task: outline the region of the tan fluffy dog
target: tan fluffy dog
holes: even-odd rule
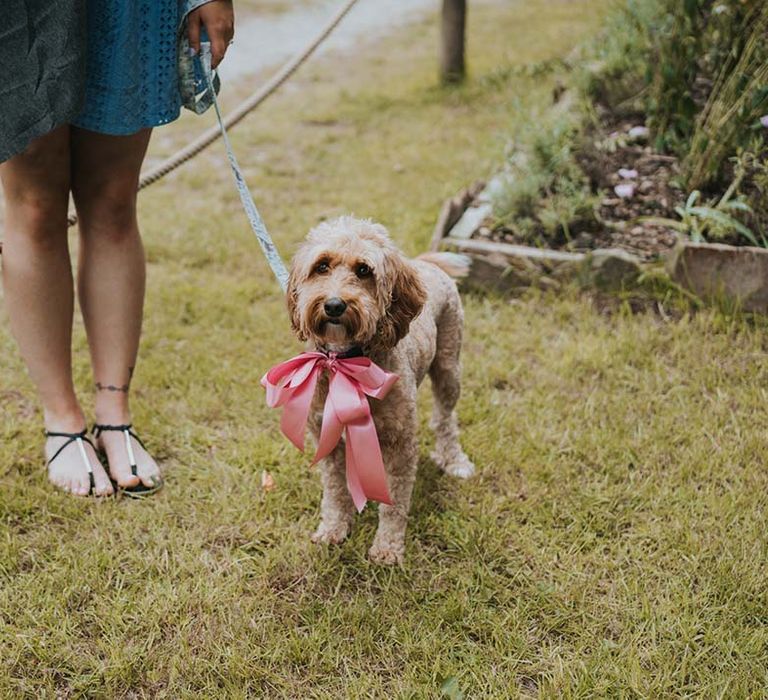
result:
[[[452,254],[427,254],[416,260],[406,260],[391,241],[384,226],[349,216],[323,223],[313,229],[293,260],[288,291],[288,305],[294,331],[314,349],[342,353],[356,347],[385,370],[401,376],[385,400],[370,402],[384,461],[393,506],[379,505],[379,527],[368,555],[376,562],[391,564],[402,562],[408,511],[417,468],[418,454],[416,392],[421,381],[429,372],[434,396],[433,426],[436,433],[436,448],[432,458],[446,472],[465,479],[473,474],[474,467],[459,445],[455,408],[460,392],[460,349],[462,340],[463,314],[460,298],[453,278],[466,271]],[[323,491],[320,524],[312,540],[321,543],[339,543],[347,537],[355,511],[346,483],[344,446],[340,444],[321,464]],[[318,438],[328,381],[319,382],[310,417],[310,428]]]

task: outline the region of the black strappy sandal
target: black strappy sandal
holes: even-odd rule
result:
[[[96,450],[94,444],[87,436],[87,429],[77,433],[58,432],[45,430],[45,434],[46,438],[62,437],[67,439],[47,462],[47,467],[69,446],[73,443],[77,444],[82,458],[88,472],[90,485],[88,495],[89,496],[93,495],[95,488],[95,479],[92,466],[84,447],[83,443],[86,442]]]
[[[125,445],[129,460],[132,475],[138,476],[136,460],[131,442],[131,438],[135,439],[141,446],[142,448],[146,449],[144,443],[132,429],[132,424],[118,425],[95,424],[93,430],[94,437],[98,439],[103,432],[122,432],[125,438]],[[135,486],[129,487],[124,487],[117,485],[117,488],[128,496],[138,498],[150,495],[155,493],[161,489],[163,485],[163,481],[160,476],[158,482],[155,486],[146,486],[141,482]],[[106,463],[105,468],[115,484],[116,484],[107,464]]]

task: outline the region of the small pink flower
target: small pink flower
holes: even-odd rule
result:
[[[629,180],[638,178],[638,171],[635,169],[631,169],[621,168],[618,170],[618,174],[621,178]]]
[[[761,123],[763,127],[768,128],[768,115],[764,115],[764,116],[760,118],[760,123]]]
[[[635,192],[635,185],[631,183],[623,183],[618,185],[614,189],[616,195],[623,199],[628,199],[633,197]]]

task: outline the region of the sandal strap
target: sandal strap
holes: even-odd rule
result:
[[[91,491],[95,486],[95,479],[92,466],[82,445],[82,442],[87,442],[91,447],[95,449],[93,443],[87,436],[87,428],[77,433],[70,433],[44,430],[46,438],[64,437],[68,439],[63,443],[49,460],[47,464],[50,465],[61,453],[65,449],[73,443],[78,443],[83,461],[88,472],[89,476]]]
[[[118,431],[122,432],[132,429],[132,424],[124,424],[120,425],[116,424],[100,424],[96,423],[93,427],[94,436],[98,437],[99,433],[103,432],[112,431]]]
[[[146,448],[141,438],[133,430],[133,424],[117,425],[94,424],[94,436],[99,437],[100,433],[111,431],[127,432],[130,436],[137,440],[142,447],[146,449]]]
[[[94,424],[93,432],[95,437],[99,437],[101,433],[110,431],[117,432],[122,432],[126,438],[126,450],[128,454],[132,475],[137,476],[137,466],[133,449],[130,442],[130,438],[134,439],[140,444],[142,448],[147,449],[141,439],[132,429],[132,424],[115,425],[101,424]]]
[[[81,438],[85,438],[87,434],[87,428],[85,428],[81,431],[76,433],[60,432],[45,430],[44,432],[46,437],[65,437],[74,439]]]

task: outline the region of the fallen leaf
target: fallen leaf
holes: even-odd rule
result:
[[[268,493],[275,489],[275,482],[273,476],[267,471],[263,469],[261,479],[261,484],[263,491]]]

